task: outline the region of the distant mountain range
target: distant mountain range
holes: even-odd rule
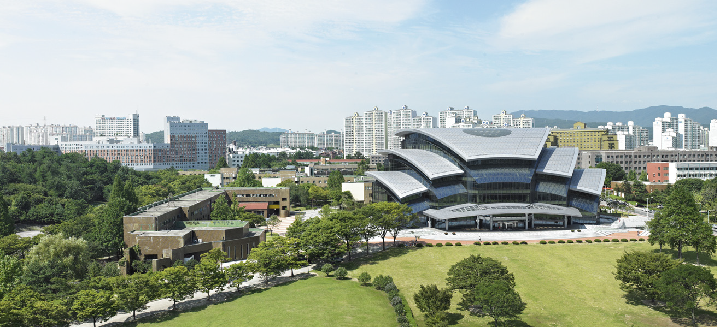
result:
[[[665,112],[670,112],[674,118],[679,114],[683,114],[704,126],[708,127],[712,119],[717,119],[717,110],[707,107],[697,109],[691,108],[685,108],[681,106],[673,106],[662,105],[628,111],[587,111],[565,110],[523,110],[512,112],[515,117],[523,113],[527,117],[535,118],[535,127],[553,126],[557,126],[561,128],[569,128],[577,121],[585,122],[590,127],[596,127],[600,125],[605,125],[606,122],[621,122],[626,125],[628,121],[634,121],[635,125],[651,129],[655,118],[663,116]]]
[[[277,128],[270,128],[265,127],[263,128],[257,129],[262,132],[285,132],[289,131],[287,129]]]

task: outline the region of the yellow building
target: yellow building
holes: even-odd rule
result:
[[[591,128],[587,128],[586,123],[578,122],[574,124],[572,129],[552,129],[546,141],[546,146],[565,147],[576,147],[580,150],[614,150],[619,149],[617,135],[609,134],[607,129]]]

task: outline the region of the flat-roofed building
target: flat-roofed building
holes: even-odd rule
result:
[[[587,128],[586,124],[581,122],[577,122],[572,129],[552,129],[546,141],[546,147],[574,147],[580,150],[617,150],[620,146],[616,135],[608,133],[608,129],[604,128]]]

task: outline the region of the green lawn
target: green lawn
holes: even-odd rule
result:
[[[191,311],[178,314],[173,313],[139,325],[142,326],[308,326],[396,326],[395,315],[385,293],[369,288],[359,286],[358,282],[347,280],[338,281],[333,278],[314,277],[306,280],[301,280],[249,294],[228,302],[195,309]]]
[[[641,250],[656,249],[645,242],[635,243],[623,243],[503,245],[450,247],[414,249],[395,249],[390,252],[380,254],[371,261],[360,264],[356,263],[349,267],[351,276],[356,277],[364,270],[375,276],[379,274],[391,275],[399,288],[408,300],[421,327],[423,324],[423,314],[415,307],[413,296],[421,284],[436,284],[440,287],[445,287],[446,274],[451,265],[472,254],[479,254],[499,260],[515,275],[516,287],[527,306],[519,321],[511,321],[512,326],[632,326],[675,326],[684,325],[675,323],[667,314],[630,301],[624,297],[613,275],[615,263],[625,250],[637,249]],[[470,316],[465,312],[456,310],[455,304],[460,300],[460,294],[455,292],[449,317],[458,326],[488,326],[492,319]],[[700,255],[703,264],[707,262],[715,272],[715,262]],[[688,261],[694,261],[694,253],[687,252]],[[709,312],[706,318],[714,322],[714,312]]]

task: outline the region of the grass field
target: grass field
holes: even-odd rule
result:
[[[516,287],[527,307],[519,320],[510,321],[511,326],[676,326],[685,325],[685,320],[671,318],[665,313],[625,298],[613,276],[615,263],[624,251],[657,249],[644,242],[636,243],[623,243],[502,245],[481,246],[467,245],[458,247],[395,249],[378,255],[369,261],[352,263],[349,267],[351,276],[355,277],[365,270],[373,276],[380,274],[391,275],[413,310],[419,325],[423,326],[423,314],[418,311],[413,302],[413,294],[419,289],[419,285],[436,284],[440,287],[445,287],[446,273],[453,264],[472,254],[478,254],[499,260],[515,275]],[[449,317],[456,326],[485,326],[490,324],[491,319],[471,316],[466,312],[457,310],[455,306],[461,295],[455,292]],[[704,322],[711,325],[717,322],[715,312],[702,312]],[[700,256],[703,264],[707,263],[715,273],[715,262],[705,256]],[[694,262],[694,253],[687,253],[687,261]]]
[[[360,286],[357,282],[348,280],[338,281],[332,278],[315,277],[285,284],[249,294],[228,302],[195,309],[191,311],[179,314],[173,313],[139,324],[139,326],[189,326],[193,327],[214,326],[355,326],[375,326],[380,327],[396,325],[395,315],[385,294],[375,289]]]

